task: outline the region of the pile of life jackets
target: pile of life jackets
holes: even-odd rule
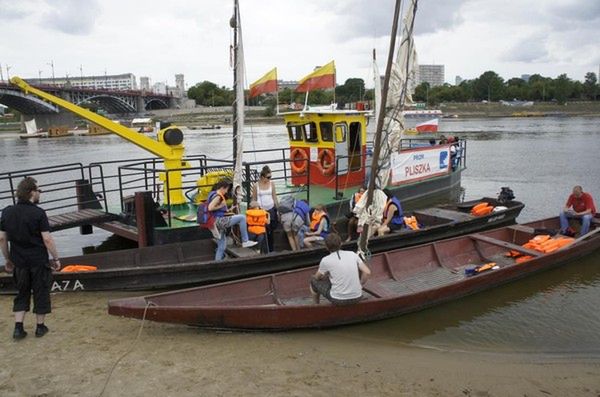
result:
[[[570,237],[562,236],[551,237],[550,235],[538,235],[529,240],[528,242],[522,245],[525,248],[537,251],[546,254],[551,253],[572,243],[574,239]],[[533,259],[533,256],[527,255],[514,250],[512,250],[506,253],[506,256],[514,258],[516,263],[521,263]]]
[[[414,230],[418,230],[420,229],[419,225],[415,216],[412,216],[408,217],[403,217],[405,225],[410,229]]]
[[[481,202],[474,206],[472,208],[470,212],[472,216],[484,216],[489,214],[493,212],[494,208],[494,206],[492,206],[485,202]]]

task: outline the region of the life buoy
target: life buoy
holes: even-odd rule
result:
[[[306,155],[305,151],[299,148],[294,148],[291,152],[290,156],[291,164],[291,168],[294,173],[301,174],[305,172],[307,168],[308,164],[308,159]],[[297,164],[300,163],[300,165]]]
[[[335,157],[333,153],[330,149],[323,149],[318,155],[317,167],[324,176],[328,176],[332,174],[335,169]],[[327,156],[329,159],[325,160]]]

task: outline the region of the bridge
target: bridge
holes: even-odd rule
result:
[[[141,113],[148,110],[173,108],[177,105],[177,99],[170,95],[131,90],[120,90],[94,89],[76,87],[30,84],[34,87],[78,105],[88,103],[96,105],[110,114],[135,113]],[[0,103],[14,109],[27,116],[48,115],[55,115],[62,112],[58,107],[30,94],[25,94],[18,88],[6,82],[0,82]]]

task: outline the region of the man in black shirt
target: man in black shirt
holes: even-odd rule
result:
[[[15,327],[13,335],[13,339],[23,339],[27,334],[23,327],[24,314],[30,309],[31,294],[33,290],[34,311],[37,320],[36,337],[40,337],[46,334],[48,330],[44,323],[45,315],[51,312],[50,291],[52,280],[52,270],[60,270],[60,264],[54,241],[50,234],[48,219],[44,210],[36,205],[39,201],[41,191],[37,186],[37,181],[30,177],[26,177],[19,183],[17,190],[18,204],[5,208],[2,212],[0,220],[0,248],[5,260],[5,270],[12,273],[18,292],[14,300],[13,311],[15,315]],[[49,262],[48,251],[53,259]]]

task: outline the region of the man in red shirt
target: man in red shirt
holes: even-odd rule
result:
[[[569,218],[581,219],[582,225],[580,235],[588,234],[591,221],[595,214],[596,210],[592,196],[588,193],[583,192],[582,186],[575,186],[572,193],[569,197],[564,209],[560,215],[561,233],[565,233],[569,227]]]

